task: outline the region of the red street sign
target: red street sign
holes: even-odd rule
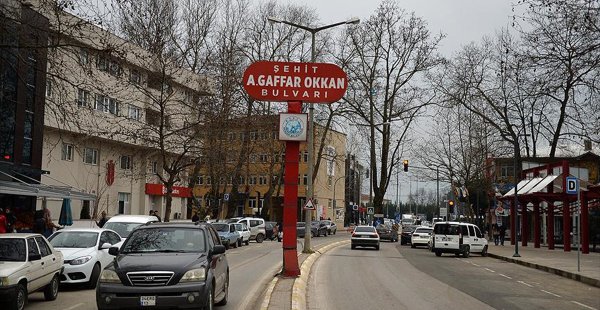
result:
[[[334,64],[326,63],[273,62],[267,61],[259,61],[253,63],[245,70],[243,78],[243,87],[253,99],[261,101],[297,101],[317,103],[331,103],[340,100],[345,93],[348,83],[347,75],[341,68]]]

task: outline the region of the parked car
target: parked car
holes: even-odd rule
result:
[[[333,234],[335,235],[337,231],[337,227],[335,223],[336,222],[334,222],[330,220],[324,220],[320,222],[326,225],[325,226],[329,235]]]
[[[102,271],[96,291],[96,302],[98,310],[125,308],[178,308],[213,309],[213,304],[224,305],[228,302],[229,274],[229,267],[225,251],[217,232],[210,223],[153,223],[138,227],[128,238],[121,248],[111,247],[108,252],[115,257],[114,262]]]
[[[357,246],[368,247],[373,247],[378,251],[380,247],[380,238],[374,226],[368,226],[359,226],[355,227],[352,233],[351,238],[351,249],[354,250]]]
[[[117,215],[110,218],[105,224],[103,228],[109,229],[115,231],[121,238],[123,242],[134,229],[143,224],[154,222],[160,222],[156,216],[142,215]],[[118,245],[119,247],[122,243]]]
[[[428,226],[420,226],[415,229],[411,236],[411,247],[414,248],[417,246],[422,245],[427,245],[433,230],[433,228]]]
[[[23,310],[28,300],[28,294],[38,291],[43,291],[45,300],[54,300],[58,297],[59,278],[63,268],[63,253],[53,248],[41,234],[22,233],[0,234],[0,304],[4,305],[2,309]]]
[[[228,249],[231,247],[237,248],[241,241],[241,237],[240,233],[236,229],[233,223],[229,224],[225,223],[210,223],[217,231],[223,245]]]
[[[379,233],[380,240],[388,240],[391,242],[397,242],[398,240],[398,232],[392,229],[392,227],[388,225],[384,224],[379,224],[376,228],[378,235]]]
[[[311,230],[315,233],[312,235],[317,237],[322,236],[327,236],[328,234],[328,230],[326,224],[321,222],[322,221],[312,221],[311,224]]]
[[[402,230],[400,238],[400,244],[402,245],[410,243],[411,241],[413,231],[416,229],[416,226],[410,225],[403,225],[402,228]]]
[[[236,229],[240,234],[241,237],[241,241],[239,245],[241,246],[242,244],[249,245],[250,237],[251,237],[251,233],[248,227],[243,223],[234,223]]]
[[[95,288],[101,272],[113,259],[112,255],[108,254],[108,249],[116,244],[122,242],[120,236],[114,231],[102,228],[69,228],[59,230],[49,237],[49,241],[52,246],[63,253],[64,257],[64,270],[60,277],[60,283],[84,283],[87,288]]]
[[[437,256],[441,256],[444,253],[453,253],[457,256],[469,257],[471,252],[479,253],[483,256],[487,256],[488,245],[487,240],[476,225],[468,223],[458,222],[438,222],[433,226],[432,246],[432,250]]]
[[[251,236],[250,240],[254,240],[258,243],[262,243],[266,237],[265,221],[261,218],[255,218],[248,217],[237,220],[237,223],[244,223],[249,228],[251,232]]]

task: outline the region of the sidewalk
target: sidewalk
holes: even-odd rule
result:
[[[531,245],[523,248],[519,243],[518,250],[520,257],[513,257],[515,250],[515,245],[510,245],[510,241],[503,246],[495,246],[492,242],[489,246],[488,252],[490,257],[501,259],[510,262],[556,274],[565,277],[593,286],[600,287],[600,253],[592,252],[585,254],[580,253],[580,272],[577,271],[577,249],[565,253],[562,248],[557,248],[549,251],[547,247],[535,248]]]

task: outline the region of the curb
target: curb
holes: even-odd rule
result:
[[[488,256],[494,258],[517,264],[551,273],[593,286],[600,287],[600,280],[592,278],[575,273],[551,267],[541,265],[507,257],[494,254],[488,252]]]
[[[292,295],[291,310],[302,310],[306,309],[306,289],[312,266],[317,259],[323,254],[328,251],[336,247],[342,246],[350,243],[350,240],[345,240],[332,243],[324,246],[308,256],[303,262],[301,266],[301,275],[294,280],[292,291]]]

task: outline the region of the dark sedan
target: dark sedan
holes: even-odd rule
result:
[[[398,237],[398,231],[393,230],[391,226],[384,224],[379,224],[376,228],[377,232],[380,236],[380,240],[388,240],[391,242],[396,242],[399,240]]]
[[[315,221],[311,222],[311,237],[327,236],[327,227],[323,224],[322,224],[318,221]],[[297,237],[300,238],[304,238],[305,234],[305,222],[297,222]]]
[[[406,225],[402,227],[402,233],[401,231],[400,241],[401,245],[407,244],[411,243],[412,234],[416,228],[416,226],[412,225]]]
[[[138,308],[166,309],[195,308],[212,309],[215,303],[222,305],[228,303],[229,269],[224,247],[221,243],[216,230],[209,224],[167,224],[161,223],[140,226],[132,232],[121,248],[111,247],[108,252],[116,257],[113,262],[102,271],[96,290],[96,302],[98,310],[107,309]]]

